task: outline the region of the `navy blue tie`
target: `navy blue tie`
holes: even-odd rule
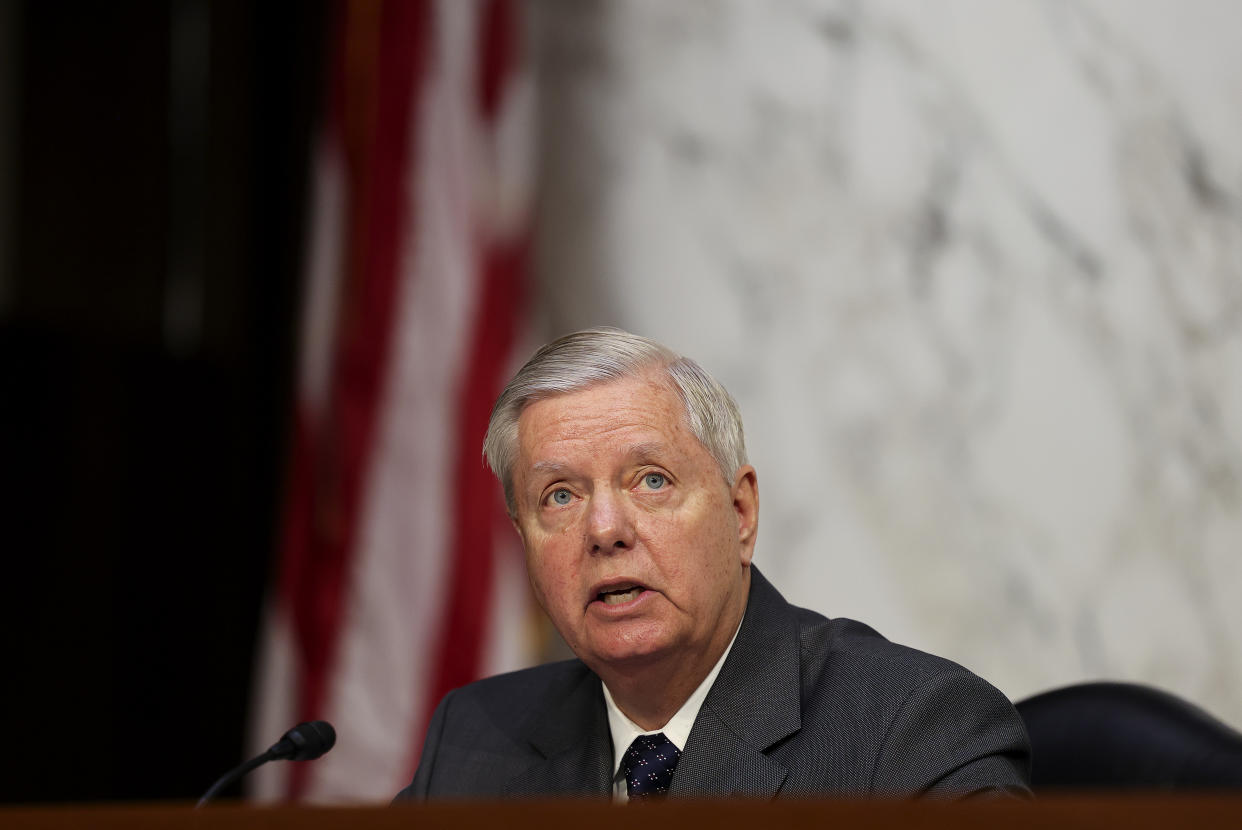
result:
[[[625,774],[628,795],[631,800],[654,796],[664,796],[667,792],[681,752],[662,732],[651,735],[641,735],[635,739],[623,757],[621,766]]]

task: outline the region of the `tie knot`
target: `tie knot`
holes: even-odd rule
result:
[[[626,777],[628,797],[634,799],[657,795],[664,795],[667,791],[681,752],[662,732],[650,735],[641,735],[635,739],[623,757],[621,765]]]

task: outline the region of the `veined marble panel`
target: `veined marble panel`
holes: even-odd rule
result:
[[[1132,679],[1171,689],[1242,725],[1242,356],[1242,5],[1202,0],[784,2],[545,2],[537,17],[547,137],[540,241],[541,303],[548,333],[612,323],[656,338],[698,359],[727,384],[741,405],[763,496],[758,562],[791,600],[829,614],[862,618],[893,639],[959,660],[1016,697],[1087,678]]]

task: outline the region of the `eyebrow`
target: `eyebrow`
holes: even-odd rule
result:
[[[565,465],[552,461],[538,461],[531,465],[531,472],[546,472],[557,473],[562,472],[567,469]]]
[[[630,459],[647,460],[652,459],[666,452],[665,445],[659,442],[643,442],[634,445],[629,448],[627,455]]]

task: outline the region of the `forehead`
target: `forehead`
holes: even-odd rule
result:
[[[583,446],[598,450],[604,445],[655,441],[672,445],[683,445],[688,441],[699,447],[699,442],[688,427],[685,407],[666,376],[661,372],[650,372],[639,375],[592,385],[575,392],[556,395],[531,403],[522,413],[518,420],[520,464],[525,467],[551,456],[571,452]]]

